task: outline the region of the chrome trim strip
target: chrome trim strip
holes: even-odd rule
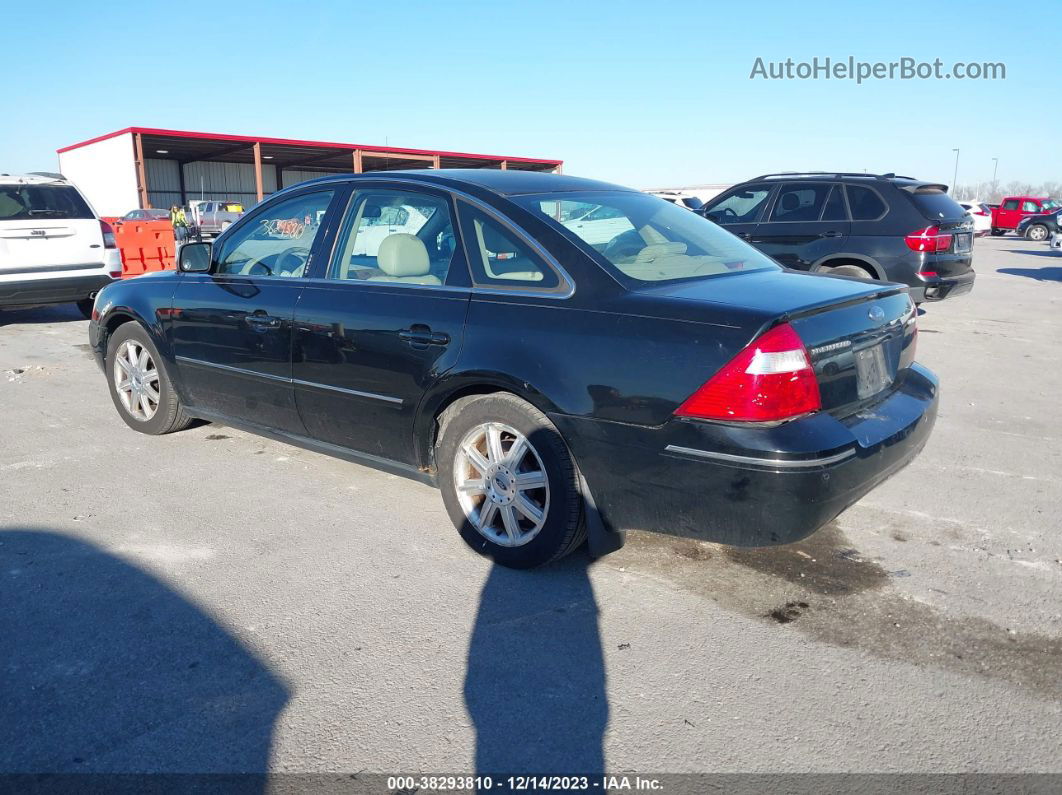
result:
[[[338,387],[330,385],[298,379],[288,378],[218,363],[214,363],[183,356],[175,356],[176,361],[197,366],[217,369],[245,376],[262,378],[268,380],[295,385],[317,388],[365,398],[373,399],[398,405],[404,405],[404,399],[374,393]]]
[[[285,383],[291,383],[291,379],[267,373],[217,363],[209,362],[179,355],[174,357],[176,361],[196,366],[217,369],[241,375]]]
[[[91,270],[97,270],[106,271],[108,267],[105,262],[100,262],[58,265],[36,266],[7,269],[0,271],[0,275],[9,275],[68,271]]]
[[[377,400],[399,405],[404,403],[404,399],[368,392],[338,387],[330,385],[298,379],[292,379],[292,383],[299,386],[318,388],[324,390],[333,391],[349,395]]]
[[[855,454],[855,449],[851,448],[836,454],[820,458],[796,460],[786,459],[770,459],[729,454],[671,445],[667,445],[665,452],[675,453],[736,463],[789,469],[812,468],[832,464],[847,459]]]

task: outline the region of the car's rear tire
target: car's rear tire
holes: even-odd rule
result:
[[[832,275],[856,277],[866,279],[875,279],[874,275],[864,268],[860,266],[852,264],[844,264],[835,266],[823,266],[819,272]]]
[[[91,319],[92,313],[94,306],[94,299],[90,298],[77,301],[76,305],[79,311],[84,315],[86,319]]]
[[[1025,233],[1025,238],[1031,241],[1040,242],[1047,239],[1048,235],[1048,231],[1047,227],[1041,224],[1031,224]]]
[[[474,550],[509,568],[527,569],[555,561],[574,551],[586,538],[577,468],[561,435],[547,417],[530,404],[509,393],[494,393],[458,399],[440,416],[436,455],[439,483],[446,509],[465,542]]]
[[[189,426],[193,420],[185,412],[175,391],[165,365],[147,331],[136,322],[126,322],[109,337],[105,365],[109,391],[119,415],[133,429],[149,435],[159,435],[181,430]]]
[[[991,236],[1001,236],[1005,234],[1006,230],[993,227],[990,231]]]

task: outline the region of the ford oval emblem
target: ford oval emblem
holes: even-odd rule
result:
[[[883,309],[879,306],[873,306],[869,311],[868,315],[871,320],[876,321],[882,321],[885,317],[885,313]]]

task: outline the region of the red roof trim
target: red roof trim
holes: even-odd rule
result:
[[[397,155],[410,154],[490,160],[505,160],[514,162],[562,165],[562,160],[445,151],[343,143],[222,134],[140,127],[129,127],[57,149],[57,154],[69,151],[128,133],[136,133],[185,138],[195,138],[207,140],[283,145],[306,146],[352,150],[359,149],[375,152],[384,152]]]

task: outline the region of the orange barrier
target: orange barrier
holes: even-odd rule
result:
[[[175,240],[172,225],[167,221],[128,221],[112,224],[114,231],[117,245],[121,253],[123,265],[122,277],[126,278],[154,271],[175,269]]]

